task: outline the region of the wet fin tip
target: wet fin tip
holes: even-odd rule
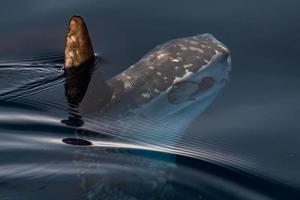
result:
[[[94,57],[94,53],[90,37],[88,32],[87,27],[82,17],[78,15],[75,15],[70,18],[68,29],[68,31],[65,40],[64,61],[64,68],[67,69],[78,67]]]

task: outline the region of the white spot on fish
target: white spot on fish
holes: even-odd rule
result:
[[[192,40],[188,41],[192,44],[193,44],[197,45],[199,43],[197,42]]]
[[[176,65],[174,69],[177,70],[180,68],[177,66]]]
[[[186,47],[181,47],[180,49],[184,51],[188,50],[187,49]]]
[[[131,79],[131,76],[129,76],[124,73],[121,74],[121,75],[126,78],[129,79]]]
[[[161,72],[158,71],[156,74],[160,76],[162,75]]]
[[[164,80],[167,80],[169,78],[165,77],[164,76]]]
[[[182,44],[178,44],[178,45],[180,48],[180,49],[184,51],[188,49],[187,47]]]
[[[155,68],[151,66],[147,68],[153,70]]]
[[[113,101],[116,97],[116,93],[114,92],[111,98]]]
[[[173,81],[173,83],[178,82],[176,81],[181,79],[180,78],[176,76],[175,77]]]
[[[227,51],[228,51],[227,48],[222,45],[222,44],[219,43],[216,45],[223,49]]]
[[[151,97],[150,94],[146,93],[142,93],[141,96],[143,96],[145,98],[150,98]]]
[[[122,82],[124,83],[124,86],[126,89],[131,87],[132,86],[130,82],[126,81]]]
[[[216,55],[220,54],[220,52],[218,50],[214,50]]]
[[[182,67],[187,68],[188,68],[194,65],[192,64],[187,64]]]
[[[179,62],[179,60],[178,59],[174,59],[171,61],[175,62]]]
[[[190,47],[188,48],[192,51],[196,51],[200,53],[204,53],[204,51],[202,49],[194,47]]]
[[[161,92],[159,90],[155,88],[154,91],[157,93]]]
[[[204,62],[207,64],[211,63],[209,62],[211,61],[209,61],[205,59],[204,58]]]
[[[167,56],[167,54],[161,54],[157,56],[157,59],[161,59]]]
[[[173,82],[174,83],[187,79],[194,74],[193,73],[193,72],[188,71],[181,77],[179,77],[175,76],[175,78]]]

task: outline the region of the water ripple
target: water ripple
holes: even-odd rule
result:
[[[101,114],[82,116],[83,126],[79,128],[67,126],[62,123],[73,111],[69,109],[65,99],[49,95],[51,91],[63,90],[64,82],[61,56],[0,63],[0,78],[3,83],[0,88],[0,104],[1,108],[0,119],[0,199],[31,199],[36,194],[40,200],[43,196],[43,190],[47,190],[53,193],[71,188],[78,192],[66,194],[71,199],[80,197],[90,199],[128,199],[132,193],[139,199],[145,199],[143,195],[154,196],[169,196],[165,199],[174,199],[174,194],[186,199],[219,199],[255,199],[273,199],[273,197],[283,197],[287,192],[296,196],[298,191],[293,189],[282,183],[278,183],[276,176],[264,172],[255,160],[229,150],[225,151],[226,145],[222,137],[213,136],[213,140],[204,140],[204,136],[200,133],[188,134],[177,132],[179,117],[167,122],[147,118],[136,118],[118,119]],[[251,187],[246,184],[251,183]]]

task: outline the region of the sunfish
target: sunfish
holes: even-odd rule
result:
[[[124,71],[109,80],[104,80],[101,75],[101,68],[94,54],[92,43],[85,24],[82,18],[74,15],[70,20],[68,32],[66,37],[64,70],[66,79],[65,88],[66,96],[70,106],[71,117],[64,122],[70,125],[82,126],[79,130],[95,130],[97,135],[89,134],[89,131],[77,132],[81,139],[75,138],[66,138],[62,141],[68,144],[85,145],[93,145],[100,147],[108,145],[109,147],[143,149],[176,153],[170,154],[155,155],[155,159],[150,159],[153,155],[149,152],[136,152],[127,154],[122,151],[107,154],[103,148],[81,148],[76,150],[75,162],[79,168],[78,174],[82,179],[82,188],[86,191],[89,198],[93,197],[97,198],[126,199],[132,198],[143,199],[146,195],[154,197],[166,196],[166,187],[168,192],[173,194],[172,181],[160,177],[173,177],[178,174],[173,174],[175,165],[171,164],[176,161],[174,155],[182,154],[180,142],[185,141],[183,134],[190,123],[194,119],[205,110],[229,80],[231,68],[231,60],[229,50],[209,33],[170,41],[156,47],[137,62]],[[134,180],[150,180],[138,182],[138,187],[129,180],[130,176],[134,176]],[[119,137],[101,137],[103,133]],[[190,149],[184,148],[189,155],[192,151]],[[98,170],[105,173],[92,173]],[[185,148],[190,146],[183,142]],[[109,171],[105,170],[108,165]],[[145,189],[139,191],[140,187]],[[179,149],[181,153],[175,151]]]
[[[104,80],[101,76],[101,70],[94,53],[91,40],[85,23],[80,16],[73,16],[70,20],[65,46],[65,58],[64,67],[66,79],[66,94],[71,110],[75,109],[77,114],[72,114],[79,118],[83,117],[83,121],[87,122],[89,128],[101,131],[101,126],[105,125],[105,131],[110,126],[119,133],[129,132],[134,135],[142,135],[149,131],[148,135],[161,133],[165,131],[174,135],[182,134],[191,122],[206,109],[229,80],[231,69],[231,59],[229,49],[210,34],[203,34],[169,41],[156,47],[137,62],[124,71],[109,80]]]

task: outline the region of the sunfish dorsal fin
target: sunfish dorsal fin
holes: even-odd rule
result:
[[[96,110],[104,110],[108,108],[112,97],[113,91],[107,84],[103,78],[95,57],[90,37],[84,20],[79,16],[73,16],[70,20],[68,30],[65,41],[65,59],[64,63],[65,89],[65,94],[70,108],[70,112],[73,117],[80,118],[79,116],[86,113],[93,112]],[[76,112],[80,110],[80,113],[73,113],[74,109]]]
[[[67,69],[78,67],[94,57],[94,53],[90,37],[85,23],[81,16],[77,16],[76,15],[72,17],[71,18],[69,23],[67,35],[65,40],[64,61],[64,68]]]

